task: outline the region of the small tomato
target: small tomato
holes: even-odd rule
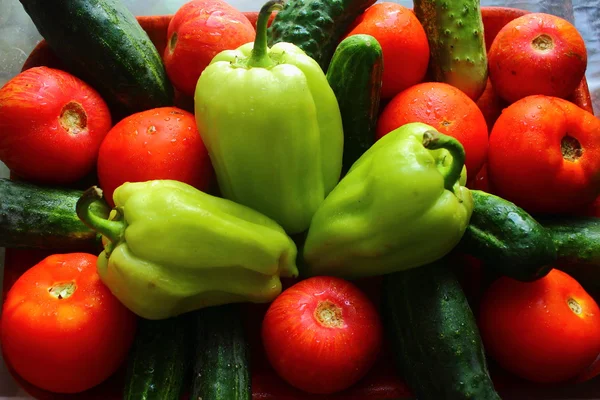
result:
[[[299,282],[282,292],[274,301],[266,312],[262,326],[262,340],[267,358],[279,376],[295,387],[309,393],[334,393],[349,387],[365,376],[376,360],[382,344],[382,326],[378,312],[368,297],[353,284],[345,280],[331,277],[314,277]]]
[[[411,9],[393,2],[381,2],[366,9],[352,24],[346,36],[358,34],[367,34],[373,36],[381,46],[384,62],[381,93],[382,99],[389,99],[403,90],[423,81],[426,75],[430,57],[430,51],[428,39],[424,28]]]
[[[176,12],[169,24],[167,33],[168,41],[163,57],[167,74],[177,89],[187,96],[192,97],[194,93],[199,76],[219,52],[226,50],[235,49],[246,43],[254,41],[255,35],[255,29],[246,16],[240,11],[223,0],[191,0],[182,5]]]
[[[171,179],[183,182],[203,191],[207,191],[213,180],[213,168],[207,151],[198,132],[194,115],[184,110],[173,107],[162,107],[133,114],[122,120],[110,130],[100,147],[97,171],[100,185],[106,200],[111,206],[115,205],[112,198],[115,189],[126,182],[141,182],[157,179]]]

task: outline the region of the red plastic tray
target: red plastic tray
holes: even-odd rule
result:
[[[276,375],[262,355],[259,333],[259,328],[266,305],[247,305],[246,321],[252,349],[253,400],[363,400],[404,399],[411,398],[411,393],[395,369],[388,349],[382,351],[381,356],[369,374],[355,386],[339,394],[324,396],[312,396],[296,390],[288,385]],[[600,384],[598,380],[577,385],[573,384],[555,385],[538,385],[523,381],[498,368],[491,362],[490,368],[493,379],[498,390],[504,399],[546,399],[550,398],[579,399],[592,399],[600,396]],[[33,398],[47,400],[71,400],[120,399],[122,391],[124,372],[122,368],[104,383],[86,392],[75,395],[59,395],[45,392],[25,382],[17,376],[13,375],[19,383]],[[7,249],[4,272],[4,293],[6,293],[14,281],[27,269],[51,253],[44,251]],[[528,12],[520,9],[497,7],[483,7],[482,12],[485,31],[486,44],[488,48],[499,30],[513,19]],[[162,55],[167,42],[167,29],[172,15],[138,17],[139,22]],[[43,39],[33,50],[23,66],[22,70],[43,65],[56,68],[62,68],[61,62],[51,51]],[[585,78],[569,100],[588,111],[593,112],[589,90]],[[375,278],[362,281],[358,284],[378,303],[379,279]],[[192,99],[177,94],[177,106],[193,111]],[[484,107],[501,107],[502,103],[499,99],[489,99]],[[258,12],[245,12],[246,16],[255,24]],[[499,114],[500,110],[491,110],[483,109],[484,113]]]

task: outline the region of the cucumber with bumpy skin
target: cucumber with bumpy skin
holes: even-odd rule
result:
[[[344,146],[342,176],[346,173],[354,163],[374,142],[380,102],[380,95],[382,84],[383,62],[383,54],[380,44],[372,35],[358,34],[347,37],[337,46],[326,75],[327,79],[337,98],[342,118],[344,137]]]
[[[279,42],[286,42],[294,44],[300,48],[320,65],[324,72],[326,72],[337,45],[340,41],[356,18],[360,15],[370,6],[374,4],[377,0],[289,0],[284,5],[283,9],[277,13],[268,31],[268,43],[269,47]]]
[[[484,29],[479,0],[414,0],[414,12],[426,31],[429,43],[431,57],[430,66],[432,77],[435,81],[447,83],[458,88],[475,101],[480,97],[486,87],[488,74],[488,65],[484,34]]]

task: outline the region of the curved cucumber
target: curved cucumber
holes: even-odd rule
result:
[[[560,217],[538,217],[538,221],[548,230],[556,247],[558,256],[555,267],[565,272],[577,280],[589,293],[600,294],[600,218],[592,217]]]
[[[458,246],[460,250],[482,260],[485,265],[495,270],[502,275],[522,281],[532,281],[540,278],[549,273],[557,257],[555,245],[548,231],[530,215],[513,203],[499,197],[480,190],[471,190],[474,203],[474,207],[470,222]]]
[[[337,98],[342,118],[344,137],[344,146],[342,176],[346,173],[354,163],[375,141],[375,133],[379,111],[383,66],[383,54],[380,44],[372,35],[358,34],[347,37],[337,46],[326,75],[329,83]]]

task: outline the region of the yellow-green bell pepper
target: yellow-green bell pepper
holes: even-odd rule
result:
[[[233,50],[224,51],[215,56],[199,78],[195,93],[195,115],[199,132],[210,156],[223,197],[255,209],[279,223],[291,235],[307,230],[314,213],[326,196],[339,181],[342,167],[343,136],[341,115],[336,97],[318,63],[293,44],[281,42],[267,49],[267,22],[272,10],[282,7],[279,1],[270,1],[261,10],[258,18],[256,40]]]
[[[379,275],[421,266],[443,257],[458,244],[469,222],[474,207],[471,192],[463,186],[466,179],[464,164],[464,149],[456,139],[439,133],[424,123],[409,123],[391,132],[379,140],[354,163],[348,173],[324,201],[313,217],[303,250],[305,275],[328,275],[351,278]]]
[[[84,223],[104,236],[105,248],[98,258],[97,270],[102,281],[123,304],[139,316],[149,319],[164,319],[203,307],[238,302],[271,302],[281,291],[280,277],[293,277],[298,275],[296,264],[297,247],[279,225],[267,217],[251,209],[227,200],[209,195],[181,182],[169,180],[156,180],[147,182],[125,183],[116,189],[113,196],[115,206],[108,220],[95,214],[93,204],[102,200],[100,188],[92,187],[85,192],[76,205],[77,215]]]

